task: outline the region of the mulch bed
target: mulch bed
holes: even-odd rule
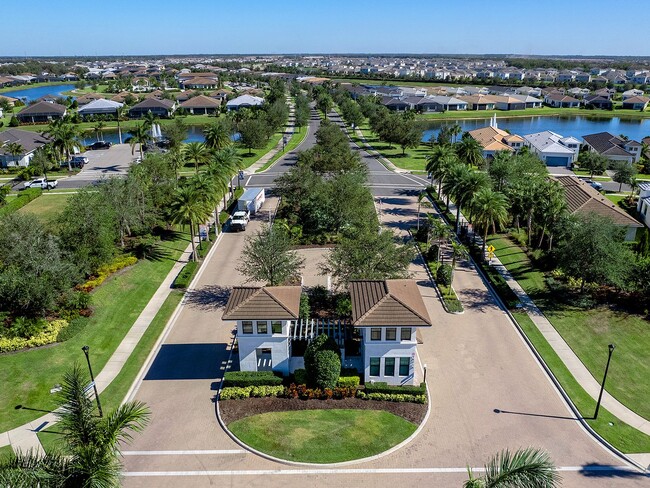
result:
[[[226,425],[234,421],[254,415],[271,412],[326,409],[349,409],[372,410],[383,410],[403,418],[417,425],[421,423],[425,416],[427,409],[427,404],[406,403],[368,400],[353,398],[348,398],[337,400],[307,400],[266,397],[264,398],[251,398],[239,400],[219,400],[221,416]]]

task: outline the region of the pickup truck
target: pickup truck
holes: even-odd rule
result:
[[[43,178],[38,178],[24,183],[24,188],[34,188],[51,189],[55,188],[58,184],[58,180],[50,180]]]
[[[250,218],[250,214],[248,211],[238,210],[232,214],[230,226],[233,231],[245,230],[249,222]]]

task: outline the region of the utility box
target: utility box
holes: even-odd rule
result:
[[[250,188],[245,190],[245,191],[242,195],[238,200],[237,209],[243,211],[248,211],[252,215],[256,213],[261,207],[265,201],[265,192],[264,188]]]

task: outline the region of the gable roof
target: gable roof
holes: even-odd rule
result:
[[[125,104],[115,101],[111,100],[107,100],[102,98],[90,102],[83,107],[79,108],[78,112],[82,114],[85,112],[94,112],[92,111],[107,112],[115,111]]]
[[[233,288],[223,314],[223,320],[271,320],[276,319],[280,320],[295,319],[299,318],[300,298],[302,290],[300,286],[247,287],[243,286]]]
[[[574,152],[559,141],[561,141],[566,143],[571,142],[571,138],[564,138],[559,134],[549,131],[544,131],[536,133],[530,134],[524,136],[527,142],[540,152],[545,153],[560,153],[570,155],[574,154]],[[579,141],[575,140],[576,144],[579,144]]]
[[[149,98],[133,106],[131,110],[137,109],[160,108],[164,108],[167,110],[171,110],[175,104],[175,102],[170,100],[164,99]]]
[[[604,155],[615,156],[632,156],[632,154],[625,150],[624,146],[630,142],[622,139],[607,132],[603,132],[599,133],[593,134],[583,136],[584,141],[597,152]]]
[[[585,182],[573,176],[556,176],[555,179],[563,186],[567,202],[568,211],[572,214],[585,214],[594,213],[611,219],[616,225],[636,227],[643,227],[640,223],[629,215],[624,211]]]
[[[467,132],[472,137],[482,146],[484,150],[497,151],[503,150],[513,152],[513,148],[502,142],[504,138],[510,136],[509,132],[490,126],[477,129]]]
[[[356,327],[383,326],[404,326],[427,327],[432,325],[431,321],[420,293],[415,281],[408,279],[395,279],[393,280],[354,280],[350,282],[349,287],[352,305],[352,325]]]

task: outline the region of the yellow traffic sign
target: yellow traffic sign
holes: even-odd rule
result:
[[[495,251],[495,247],[493,245],[489,245],[487,249],[488,252],[493,253]]]

